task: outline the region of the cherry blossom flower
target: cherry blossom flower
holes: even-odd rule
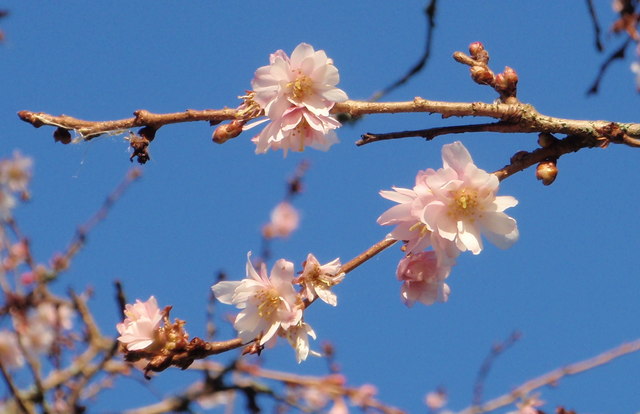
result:
[[[11,216],[11,210],[15,207],[16,203],[15,197],[10,193],[1,187],[0,188],[0,220],[8,220]]]
[[[326,151],[334,144],[338,142],[338,138],[333,130],[341,126],[339,122],[327,114],[315,114],[306,108],[293,106],[286,109],[281,117],[271,122],[256,136],[252,140],[256,145],[256,154],[264,153],[270,149],[282,149],[286,157],[287,151],[302,152],[308,146],[319,150]],[[244,128],[248,129],[256,125],[255,123]]]
[[[305,262],[303,271],[298,280],[303,284],[305,296],[308,301],[313,301],[317,296],[326,303],[333,306],[337,306],[337,296],[329,289],[333,286],[341,282],[344,278],[344,273],[339,273],[341,266],[339,258],[321,266],[313,254],[309,253]]]
[[[429,392],[425,397],[425,403],[430,411],[437,411],[443,408],[447,403],[447,393],[441,389],[437,389],[439,390]]]
[[[25,359],[20,350],[15,333],[5,330],[0,331],[0,361],[2,365],[8,368],[21,367],[24,363]]]
[[[276,262],[268,278],[265,264],[260,265],[259,273],[252,265],[249,252],[247,256],[246,274],[247,278],[240,281],[222,281],[211,287],[218,301],[227,304],[232,304],[242,310],[235,319],[234,326],[243,340],[250,341],[261,335],[259,344],[263,345],[272,338],[274,338],[280,327],[285,330],[299,323],[302,317],[302,304],[293,286],[294,272],[292,263],[282,259]]]
[[[294,49],[290,59],[282,49],[270,55],[270,65],[259,68],[256,72],[252,84],[255,95],[254,100],[265,110],[265,114],[274,121],[282,116],[290,106],[307,108],[311,112],[317,115],[328,115],[335,102],[340,102],[347,99],[347,94],[336,86],[339,81],[338,70],[323,50],[315,51],[311,45],[302,42]]]
[[[126,317],[123,322],[117,324],[117,329],[120,335],[117,339],[124,344],[127,350],[132,351],[142,350],[148,348],[153,344],[160,340],[157,334],[160,324],[163,318],[163,313],[158,307],[155,297],[151,296],[147,301],[143,302],[137,299],[135,305],[127,304],[124,311]]]
[[[443,281],[448,277],[451,269],[450,266],[439,266],[438,261],[437,254],[433,251],[426,251],[424,252],[414,253],[401,259],[397,268],[397,276],[398,280],[403,281],[401,292],[401,296],[404,303],[410,307],[417,301],[426,305],[430,305],[437,301],[442,302],[447,302],[450,291],[450,287]]]
[[[443,168],[436,171],[429,169],[418,175],[419,180],[424,181],[424,186],[416,186],[430,190],[420,194],[421,204],[418,211],[413,211],[427,227],[431,231],[444,239],[454,242],[460,251],[469,250],[478,255],[483,248],[481,234],[485,235],[492,243],[501,248],[509,248],[519,237],[516,221],[503,212],[508,208],[517,205],[517,200],[510,196],[496,196],[499,184],[497,177],[475,166],[469,153],[462,143],[458,141],[451,144],[444,145],[442,150]]]
[[[27,192],[27,185],[31,176],[32,160],[31,158],[22,156],[19,151],[14,151],[13,155],[13,159],[8,159],[0,161],[0,183],[5,184],[12,192]]]
[[[415,203],[419,203],[418,194],[414,190],[403,188],[393,187],[393,191],[380,191],[381,196],[399,204],[385,211],[376,221],[381,225],[396,225],[395,229],[388,235],[394,239],[406,241],[406,253],[420,252],[431,245],[431,233],[425,224],[417,216],[413,214]]]
[[[281,336],[284,336],[289,342],[296,352],[296,359],[299,364],[306,359],[310,353],[316,356],[320,356],[320,354],[310,350],[309,343],[309,336],[316,340],[316,334],[310,326],[301,320],[297,325],[290,326],[289,328],[281,332]]]
[[[264,226],[262,230],[263,236],[268,239],[276,237],[288,237],[292,232],[298,228],[299,222],[299,213],[289,202],[283,201],[276,206],[271,213],[271,221]]]

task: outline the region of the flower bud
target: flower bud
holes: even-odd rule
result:
[[[539,163],[536,170],[536,177],[538,180],[542,180],[543,185],[548,185],[552,184],[555,180],[558,172],[557,166],[555,161],[544,161]]]
[[[475,42],[470,44],[469,49],[470,54],[473,59],[479,62],[487,64],[489,60],[489,55],[481,42]]]
[[[549,133],[544,132],[539,134],[538,139],[538,144],[543,148],[547,148],[559,140],[553,136],[553,135]]]
[[[494,80],[494,75],[492,71],[485,66],[472,66],[470,69],[472,79],[477,83],[491,85]]]
[[[234,138],[238,136],[242,133],[246,121],[242,120],[234,120],[228,124],[222,125],[216,128],[212,136],[212,140],[216,143],[221,144],[225,142],[230,139]]]

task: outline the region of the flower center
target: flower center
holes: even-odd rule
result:
[[[281,297],[276,290],[272,288],[273,289],[264,289],[257,293],[255,297],[257,298],[260,303],[257,308],[259,317],[269,320],[273,314],[277,311],[281,301]]]
[[[303,101],[305,97],[313,94],[313,81],[307,76],[300,73],[299,74],[295,81],[291,82],[289,85],[292,89],[292,93],[294,98],[299,101]]]
[[[472,220],[477,216],[479,207],[477,190],[463,188],[453,192],[453,200],[449,206],[449,214],[458,220],[463,219],[470,219]]]
[[[429,231],[427,227],[424,223],[418,222],[417,222],[409,228],[409,231],[417,231],[419,232],[421,237],[425,236]]]

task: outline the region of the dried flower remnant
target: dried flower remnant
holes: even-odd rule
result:
[[[276,337],[277,332],[281,328],[285,330],[298,324],[302,318],[301,301],[293,286],[293,263],[281,259],[276,262],[269,277],[264,262],[257,272],[250,260],[251,252],[247,256],[246,274],[247,278],[240,281],[221,281],[211,287],[217,299],[223,303],[233,305],[242,310],[235,319],[234,326],[243,340],[248,342],[260,336],[259,345],[264,345],[271,339]]]
[[[271,221],[264,226],[262,230],[263,236],[268,239],[271,239],[277,237],[288,237],[292,232],[298,228],[299,222],[299,213],[289,202],[283,201],[276,206],[271,213]]]
[[[341,263],[339,257],[326,264],[321,265],[313,254],[309,253],[304,264],[304,269],[297,282],[302,284],[304,288],[305,299],[312,302],[317,296],[324,302],[333,306],[337,306],[337,297],[330,289],[344,279],[344,273],[340,273]]]
[[[439,265],[437,256],[434,251],[426,251],[424,252],[414,253],[401,259],[397,268],[397,279],[403,282],[401,290],[401,296],[404,303],[410,307],[417,301],[427,305],[431,305],[437,301],[442,302],[447,302],[450,291],[450,287],[444,282],[449,275],[451,267]]]
[[[155,297],[151,296],[147,301],[143,302],[137,299],[135,305],[127,304],[124,311],[126,318],[122,323],[117,324],[117,329],[120,334],[118,339],[125,347],[128,351],[136,351],[149,348],[154,343],[158,344],[160,339],[158,333],[158,329],[163,318],[163,314],[158,307]]]

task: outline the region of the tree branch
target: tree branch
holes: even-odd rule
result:
[[[505,406],[512,404],[521,398],[526,396],[535,390],[544,386],[555,385],[564,377],[578,374],[608,363],[613,360],[622,356],[635,352],[640,351],[640,339],[624,344],[603,353],[592,358],[559,368],[541,376],[528,381],[519,386],[509,393],[494,399],[480,406],[471,406],[459,412],[458,414],[477,414],[492,411]]]

